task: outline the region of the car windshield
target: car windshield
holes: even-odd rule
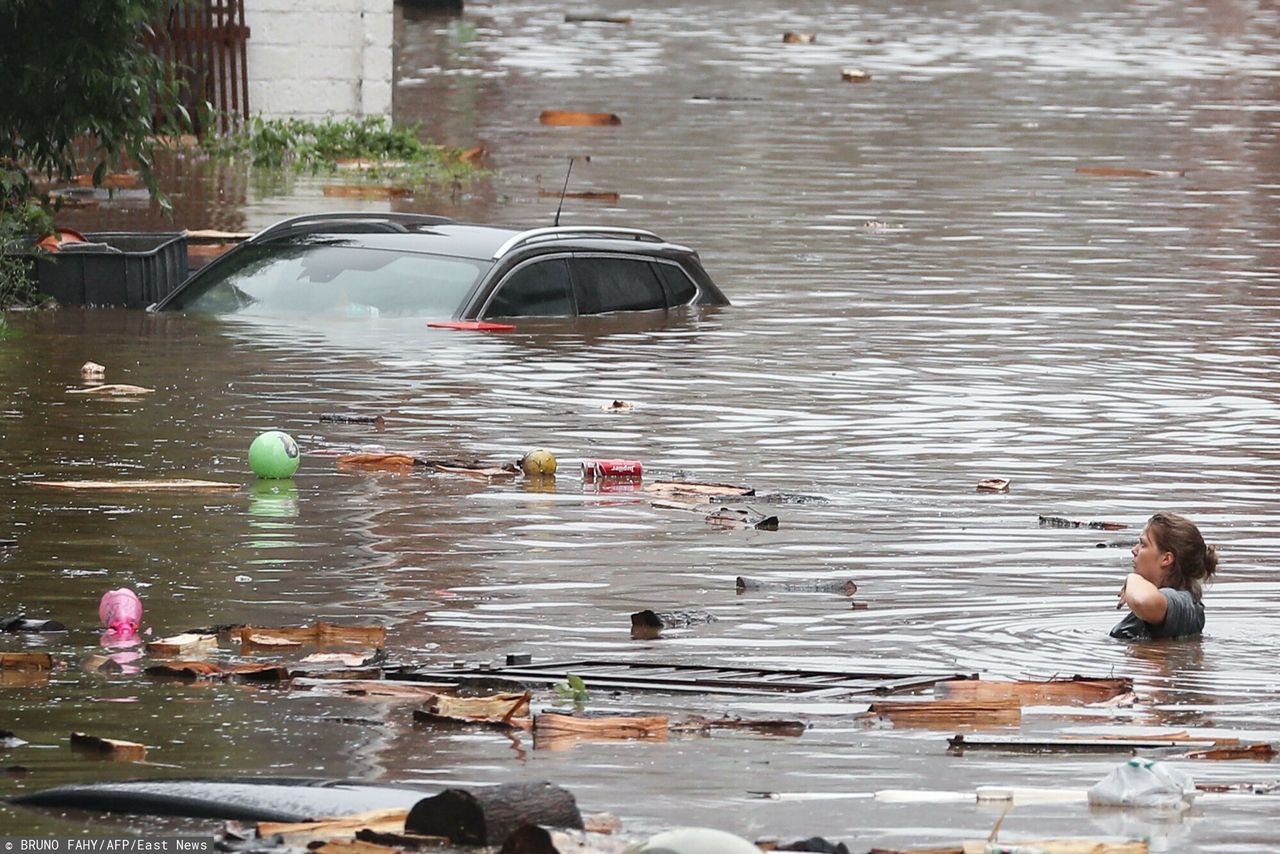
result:
[[[329,316],[413,316],[451,318],[488,264],[470,259],[368,248],[345,241],[311,242],[249,246],[192,280],[164,308],[217,313],[284,313]]]

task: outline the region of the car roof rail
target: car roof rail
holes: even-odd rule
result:
[[[403,212],[348,211],[305,214],[288,218],[275,223],[251,237],[247,242],[251,243],[300,234],[323,232],[326,225],[342,222],[358,222],[376,226],[377,222],[389,226],[388,230],[407,231],[407,226],[441,225],[455,223],[453,219],[441,216]]]
[[[528,243],[574,237],[593,237],[629,239],[650,242],[664,242],[662,238],[650,231],[640,229],[600,226],[558,226],[529,229],[513,236],[496,249],[492,256],[495,260],[502,257],[517,247]]]

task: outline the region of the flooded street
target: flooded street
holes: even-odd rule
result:
[[[1168,732],[1280,742],[1276,611],[1280,600],[1280,16],[1269,1],[1033,3],[1016,10],[975,2],[778,5],[720,0],[632,10],[608,0],[595,11],[634,16],[631,26],[564,22],[565,7],[541,2],[471,3],[461,18],[404,11],[399,21],[395,114],[445,143],[488,148],[490,175],[393,204],[470,221],[549,226],[571,156],[571,191],[618,192],[618,202],[566,199],[560,222],[642,227],[694,248],[733,306],[674,314],[520,321],[512,334],[477,335],[384,318],[298,324],[81,309],[8,315],[17,336],[0,339],[0,540],[0,613],[65,621],[67,635],[0,635],[0,651],[49,649],[69,665],[46,679],[0,682],[0,725],[31,743],[0,752],[0,796],[89,780],[272,774],[459,785],[550,779],[573,792],[584,812],[615,812],[631,832],[708,824],[750,837],[822,835],[857,850],[986,838],[1001,811],[972,803],[977,785],[1088,788],[1122,760],[1122,754],[947,753],[952,729],[892,728],[859,718],[867,702],[593,693],[589,708],[640,708],[812,719],[799,738],[740,733],[535,750],[529,737],[415,727],[410,705],[238,684],[186,685],[78,667],[98,646],[96,602],[109,587],[134,586],[159,637],[215,624],[283,625],[321,620],[386,626],[391,661],[444,667],[522,652],[543,663],[598,658],[715,665],[1044,678],[1075,675],[1133,677],[1140,703],[1129,709],[1028,710],[1003,736]],[[1220,580],[1208,588],[1203,639],[1133,646],[1107,637],[1130,556],[1122,547],[1159,508],[1189,515],[1221,553]],[[1276,795],[1207,798],[1181,819],[1090,809],[1082,803],[1019,804],[1002,822],[1001,840],[1076,835],[1148,838],[1155,851],[1277,851]],[[173,182],[176,222],[123,202],[66,213],[71,228],[260,228],[291,213],[388,205],[323,196],[324,176],[274,182],[189,166]],[[751,484],[780,530],[720,530],[694,514],[653,507],[645,493],[581,482],[579,459],[643,459],[647,477]],[[498,461],[544,446],[561,460],[555,487],[439,475],[341,471],[324,451],[366,445]],[[63,816],[0,804],[0,836],[210,827],[194,820]],[[228,494],[82,493],[38,489],[32,481],[186,476],[246,483]],[[292,482],[255,484],[245,458],[252,438],[272,427],[291,432],[307,455]],[[72,730],[146,743],[153,766],[88,760],[66,747]],[[633,641],[628,615],[642,609],[708,609],[718,621]],[[735,590],[735,578],[856,580],[860,609],[840,595]],[[1274,763],[1180,762],[1199,783],[1274,783]],[[136,400],[69,395],[86,359],[107,365],[107,380],[157,389]],[[561,128],[537,123],[542,109],[616,112],[621,126]],[[869,796],[880,790],[946,790],[967,796],[925,805]],[[1119,532],[1039,527],[1039,515],[1127,523]],[[386,415],[386,429],[320,422],[323,413]],[[989,476],[1012,480],[1007,495],[974,491]],[[783,31],[818,34],[814,44],[783,44]],[[848,67],[871,73],[867,84],[841,81]],[[615,398],[635,403],[632,412],[603,411]]]

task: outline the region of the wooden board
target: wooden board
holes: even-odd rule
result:
[[[149,642],[146,647],[148,655],[155,657],[193,656],[209,652],[217,648],[217,636],[212,634],[185,633]]]
[[[190,479],[122,479],[116,480],[64,481],[33,481],[32,486],[71,490],[126,491],[221,491],[238,490],[242,486],[238,483]]]
[[[37,652],[0,652],[0,670],[33,671],[50,671],[53,667],[53,659],[51,653]]]
[[[70,743],[73,749],[94,753],[110,759],[122,761],[143,761],[146,756],[146,747],[142,744],[128,741],[98,737],[79,732],[72,732],[70,738]]]
[[[232,631],[232,636],[243,644],[247,642],[256,645],[269,645],[276,641],[282,641],[287,644],[348,645],[381,648],[385,647],[386,631],[383,626],[346,626],[321,621],[310,626],[276,627],[262,627],[242,626]]]
[[[1089,678],[1077,676],[1069,679],[1001,681],[985,680],[961,680],[939,683],[934,686],[934,696],[938,699],[973,702],[1015,698],[1023,705],[1081,705],[1104,701],[1132,692],[1133,680],[1126,678]]]
[[[1002,726],[1019,724],[1021,717],[1021,705],[1015,697],[976,701],[957,701],[945,700],[923,701],[895,701],[875,702],[870,705],[868,715],[888,720],[898,727],[944,728],[954,726]]]

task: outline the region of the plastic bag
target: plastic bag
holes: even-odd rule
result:
[[[1197,792],[1192,778],[1182,770],[1150,760],[1135,757],[1112,771],[1087,791],[1090,805],[1124,807],[1148,807],[1180,810],[1189,807]]]

